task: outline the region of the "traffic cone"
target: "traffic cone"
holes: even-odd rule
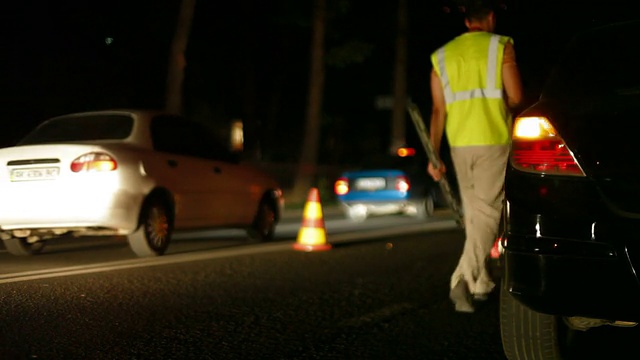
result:
[[[302,226],[298,233],[297,240],[293,247],[296,250],[305,251],[307,252],[328,250],[332,248],[331,244],[327,243],[325,225],[324,223],[322,209],[319,197],[319,193],[317,188],[312,188],[309,193],[303,212]]]

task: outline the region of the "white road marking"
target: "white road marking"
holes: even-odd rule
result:
[[[258,244],[234,248],[208,250],[195,253],[167,254],[163,256],[150,258],[140,258],[102,263],[14,273],[0,275],[0,284],[76,275],[113,271],[162,265],[181,263],[253,254],[292,250],[292,242],[278,242],[274,243]],[[396,228],[378,229],[353,233],[327,235],[326,243],[335,244],[349,242],[370,240],[370,239],[423,231],[438,231],[459,228],[454,219],[435,222],[415,224]]]

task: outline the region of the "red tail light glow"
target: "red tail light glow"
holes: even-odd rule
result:
[[[334,191],[336,195],[344,195],[348,193],[350,189],[349,188],[349,183],[347,178],[340,178],[335,182],[334,187]]]
[[[395,188],[395,189],[399,191],[406,192],[410,189],[410,184],[407,178],[402,176],[403,177],[399,177],[396,179]]]
[[[397,149],[396,154],[400,157],[407,157],[414,156],[416,152],[417,151],[413,148],[405,147],[401,147]]]
[[[514,123],[512,141],[511,163],[518,170],[536,173],[553,175],[586,176],[573,154],[566,144],[546,117],[517,117]]]
[[[89,153],[81,156],[75,159],[71,164],[71,172],[95,172],[112,171],[117,168],[117,163],[114,158],[109,155],[105,153]]]

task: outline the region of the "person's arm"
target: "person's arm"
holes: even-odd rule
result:
[[[523,104],[523,91],[520,73],[516,61],[515,50],[512,43],[508,42],[505,46],[504,51],[503,64],[502,69],[503,85],[505,90],[506,100],[506,104],[513,113]]]
[[[444,131],[446,115],[446,106],[441,81],[435,70],[432,70],[430,77],[430,85],[432,97],[432,107],[430,123],[430,133],[431,141],[438,157],[440,153],[440,146]]]
[[[430,138],[437,156],[440,158],[440,148],[445,127],[446,113],[446,105],[441,81],[435,70],[432,70],[430,77],[430,85],[432,97],[432,108],[430,122]],[[441,178],[442,174],[447,171],[444,165],[440,160],[440,166],[436,169],[431,162],[429,162],[428,169],[429,174],[437,181]]]

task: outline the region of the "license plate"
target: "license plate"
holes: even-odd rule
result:
[[[374,178],[361,178],[356,180],[355,185],[356,189],[361,190],[378,190],[386,188],[386,182],[384,178],[380,177],[376,177]]]
[[[59,167],[46,167],[44,168],[37,168],[15,169],[11,170],[11,181],[27,181],[48,180],[55,179],[59,174]]]

